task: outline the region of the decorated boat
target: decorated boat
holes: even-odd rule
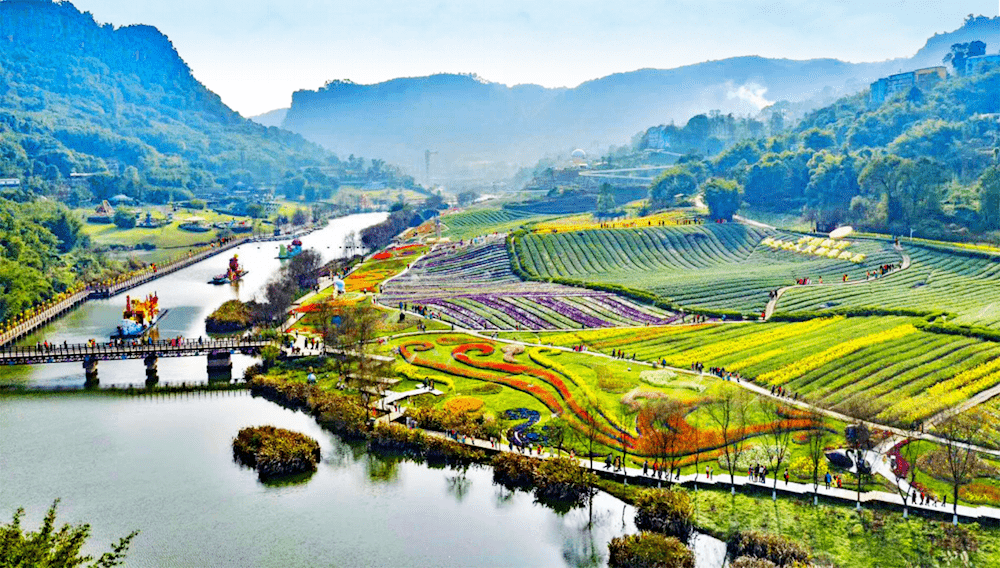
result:
[[[158,324],[166,314],[167,310],[160,311],[158,304],[158,295],[154,293],[147,296],[144,300],[133,299],[127,294],[125,308],[122,315],[122,320],[111,335],[111,339],[121,339],[141,337]]]
[[[302,252],[302,241],[296,238],[286,247],[284,244],[280,245],[278,259],[288,259],[293,257]]]
[[[238,255],[234,255],[229,261],[227,272],[215,276],[209,283],[214,284],[236,283],[242,279],[249,272],[239,265],[238,259]]]

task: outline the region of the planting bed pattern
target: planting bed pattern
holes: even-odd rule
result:
[[[509,257],[503,240],[495,238],[476,245],[442,247],[432,252],[413,265],[407,273],[386,283],[380,301],[390,307],[397,307],[401,303],[422,305],[441,315],[442,319],[468,329],[559,329],[654,325],[670,323],[678,319],[677,315],[608,293],[549,283],[522,282],[511,270]]]
[[[589,230],[557,234],[531,233],[517,239],[515,248],[521,264],[529,273],[544,278],[558,277],[591,282],[622,285],[630,288],[649,291],[683,306],[733,310],[745,313],[761,313],[769,299],[768,292],[794,283],[799,279],[838,281],[846,274],[852,280],[864,279],[867,267],[899,262],[901,256],[886,244],[870,241],[860,241],[852,245],[852,250],[865,256],[866,263],[858,264],[830,258],[804,255],[792,250],[775,249],[762,243],[767,236],[795,241],[796,237],[745,225],[728,223],[703,225]]]
[[[403,340],[397,344],[400,356],[411,366],[452,376],[492,383],[530,395],[542,403],[552,416],[560,415],[565,423],[579,432],[586,432],[592,428],[598,445],[605,448],[620,448],[623,443],[633,456],[657,457],[662,447],[656,438],[662,427],[654,427],[654,419],[646,405],[624,420],[616,415],[614,406],[599,399],[593,388],[594,379],[570,368],[571,354],[536,348],[528,349],[527,360],[513,363],[504,360],[500,351],[491,341],[468,342],[447,335],[432,342],[421,339]],[[699,453],[702,460],[716,456],[722,445],[721,432],[706,423],[698,424],[687,416],[675,416],[667,427],[681,434],[676,454],[690,457]],[[806,415],[788,408],[781,422],[782,427],[795,430],[809,428],[812,424]],[[758,437],[769,425],[760,419],[746,430],[746,437]],[[704,396],[690,401],[690,412],[713,401],[710,397]],[[660,389],[643,385],[647,397],[655,398]],[[641,386],[637,376],[630,379],[635,387]],[[719,383],[719,388],[736,388]]]
[[[441,221],[447,228],[446,234],[453,239],[465,239],[470,237],[479,236],[489,232],[504,231],[515,228],[526,221],[543,218],[527,212],[504,209],[474,209],[470,210],[443,215]]]
[[[875,306],[882,308],[905,308],[932,311],[940,310],[957,314],[955,323],[981,325],[1000,329],[1000,255],[978,254],[974,252],[948,252],[920,246],[907,246],[906,251],[911,259],[911,266],[906,270],[889,278],[881,279],[857,286],[792,289],[785,293],[778,303],[776,311],[785,312],[821,310],[825,308]]]
[[[685,369],[697,361],[708,367],[723,367],[770,386],[781,386],[818,405],[851,414],[856,402],[865,401],[878,415],[879,420],[896,425],[908,425],[958,405],[975,394],[1000,384],[1000,344],[991,341],[923,332],[914,327],[913,320],[899,317],[861,318],[828,317],[793,323],[676,326],[638,330],[603,330],[547,334],[542,340],[558,345],[586,344],[592,350],[607,352],[617,349],[640,360],[662,362]]]

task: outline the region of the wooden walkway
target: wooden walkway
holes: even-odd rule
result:
[[[195,340],[142,342],[135,344],[127,343],[123,345],[93,344],[70,344],[43,346],[8,347],[0,349],[0,365],[29,365],[53,363],[78,362],[89,360],[106,361],[110,360],[143,359],[148,356],[163,357],[175,357],[205,355],[221,351],[254,353],[264,346],[272,344],[272,340],[236,338],[234,339],[208,340],[203,341]]]

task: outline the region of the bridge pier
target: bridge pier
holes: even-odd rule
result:
[[[154,353],[146,356],[143,360],[146,368],[146,384],[147,388],[154,386],[158,383],[158,355]]]
[[[98,359],[93,356],[87,356],[82,363],[85,373],[85,388],[95,388],[99,386],[98,373]]]
[[[230,381],[232,378],[232,366],[231,355],[228,350],[217,350],[209,353],[207,357],[207,366],[208,376],[210,381]]]

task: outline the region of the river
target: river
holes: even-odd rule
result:
[[[35,529],[52,501],[61,498],[59,522],[90,523],[93,531],[85,551],[97,553],[133,530],[140,530],[128,558],[129,567],[239,566],[605,566],[609,541],[614,536],[635,533],[633,508],[604,493],[594,499],[592,527],[587,508],[561,514],[537,504],[530,495],[494,486],[490,468],[474,466],[464,472],[380,457],[322,430],[311,417],[250,396],[245,390],[173,395],[126,396],[86,393],[0,396],[0,522],[8,522],[16,507],[27,509],[23,525]],[[278,243],[247,244],[235,251],[251,273],[239,287],[207,285],[208,278],[223,270],[229,254],[223,254],[129,292],[138,296],[155,290],[171,313],[162,323],[162,335],[203,336],[205,316],[226,299],[250,299],[281,264],[275,258]],[[265,424],[292,429],[318,439],[324,456],[316,474],[301,483],[275,486],[260,483],[254,472],[233,462],[230,443],[240,428]],[[78,342],[106,336],[118,318],[123,296],[89,303],[27,341]],[[79,364],[0,368],[0,381],[47,387],[83,385],[84,375]],[[345,234],[381,220],[385,214],[347,216],[304,238],[305,248],[314,247],[326,258],[337,257]],[[160,376],[164,382],[207,380],[204,358],[161,359]],[[145,379],[141,361],[101,362],[100,384],[139,384]],[[700,535],[695,542],[698,568],[717,568],[724,563],[724,544]],[[234,376],[240,374],[251,358],[234,357]]]
[[[154,292],[159,294],[161,308],[170,310],[157,327],[161,338],[206,336],[204,319],[225,301],[232,299],[248,300],[261,293],[263,286],[285,261],[277,259],[278,246],[289,241],[246,244],[106,300],[93,300],[23,340],[21,344],[34,344],[40,341],[82,343],[92,338],[105,342],[120,320],[126,293],[138,298]],[[9,384],[48,388],[82,387],[86,379],[81,363],[65,363],[33,366],[0,367],[0,385]],[[325,227],[302,237],[303,247],[317,250],[325,261],[344,256],[343,240],[349,232],[359,233],[362,229],[386,219],[387,213],[365,213],[334,219]],[[206,382],[208,377],[205,357],[184,357],[180,358],[161,358],[158,364],[160,379],[165,382]],[[141,359],[99,363],[99,380],[101,385],[144,384],[145,368]],[[231,254],[238,254],[240,263],[250,271],[238,285],[213,285],[207,283],[214,275],[224,272]],[[242,377],[243,370],[254,361],[249,356],[233,355],[233,377]]]

